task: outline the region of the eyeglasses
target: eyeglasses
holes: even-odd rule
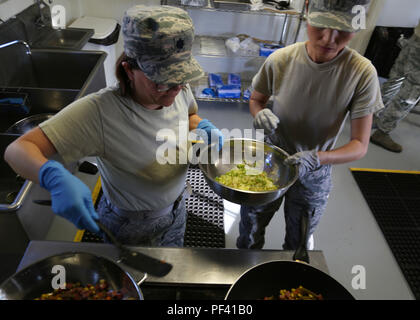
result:
[[[156,84],[155,82],[155,85],[156,91],[161,92],[165,92],[173,89],[179,86],[183,89],[186,88],[187,84],[182,84],[171,86],[163,84]]]

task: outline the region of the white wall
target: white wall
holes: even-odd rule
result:
[[[367,14],[366,21],[366,29],[358,32],[354,38],[350,42],[349,46],[357,51],[363,55],[368,47],[369,41],[374,30],[377,24],[377,20],[383,9],[384,4],[384,0],[372,0]]]
[[[82,10],[82,4],[80,0],[52,0],[50,5],[49,2],[47,2],[50,6],[51,7],[55,5],[60,5],[64,6],[66,14],[66,25],[70,25],[73,21],[82,16],[83,11]]]
[[[401,27],[414,27],[418,24],[420,17],[420,0],[380,0],[384,2],[383,9],[378,19],[377,24],[378,26]]]
[[[66,10],[66,24],[68,25],[78,18],[84,16],[91,16],[103,18],[113,18],[120,22],[125,11],[132,6],[138,4],[156,5],[160,4],[160,0],[86,0],[51,0],[50,6],[58,4],[63,5]]]
[[[121,21],[123,15],[126,10],[131,7],[137,4],[154,5],[159,5],[161,0],[117,0],[119,1],[111,0],[82,0],[83,11],[84,15],[89,15],[97,17],[112,18]]]
[[[306,0],[290,0],[290,6],[296,10],[299,11],[301,10],[305,1]]]
[[[34,3],[34,0],[7,0],[9,1],[1,2],[0,5],[0,18],[4,21],[8,20],[11,17],[22,11]]]

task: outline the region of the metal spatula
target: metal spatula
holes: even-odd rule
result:
[[[107,228],[103,224],[98,221],[95,221],[99,227],[107,236],[114,245],[118,247],[120,255],[119,258],[121,262],[140,271],[145,272],[151,275],[158,277],[162,277],[168,274],[172,270],[172,265],[161,260],[156,259],[144,254],[130,249],[121,244]]]
[[[159,260],[139,252],[130,249],[126,247],[118,241],[115,237],[103,224],[98,221],[95,221],[100,229],[119,250],[119,261],[125,264],[142,272],[158,277],[162,277],[168,274],[172,270],[172,265],[161,260]],[[52,203],[51,200],[33,200],[34,203],[41,205],[51,206]]]

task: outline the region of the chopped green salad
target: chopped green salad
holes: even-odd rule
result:
[[[274,184],[272,179],[268,178],[266,172],[257,170],[244,164],[238,164],[236,168],[231,170],[225,174],[215,178],[216,181],[224,185],[232,188],[239,189],[246,191],[269,191],[278,189],[278,187]]]

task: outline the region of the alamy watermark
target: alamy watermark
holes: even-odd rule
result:
[[[52,278],[51,283],[51,285],[54,290],[61,289],[65,289],[66,287],[66,271],[64,266],[60,265],[54,265],[52,268],[51,273],[56,275]]]
[[[356,30],[362,30],[366,29],[366,9],[364,6],[360,5],[355,5],[354,7],[353,5],[352,12],[354,14],[356,14],[354,18],[353,16],[352,23],[352,28]]]
[[[156,149],[156,160],[160,165],[171,164],[196,164],[200,163],[205,164],[215,164],[221,161],[224,164],[236,164],[247,163],[252,164],[264,162],[264,143],[256,143],[255,140],[262,142],[264,141],[264,131],[260,129],[255,130],[249,129],[231,129],[221,129],[220,131],[226,142],[228,138],[230,141],[221,146],[219,142],[219,135],[217,130],[211,130],[210,137],[205,130],[197,129],[189,131],[188,126],[188,122],[180,122],[177,129],[172,129],[166,128],[158,131],[156,135],[156,141],[163,143]]]
[[[356,290],[366,289],[366,270],[364,266],[360,265],[354,265],[352,268],[351,273],[356,275],[352,278],[351,284],[353,289]]]

